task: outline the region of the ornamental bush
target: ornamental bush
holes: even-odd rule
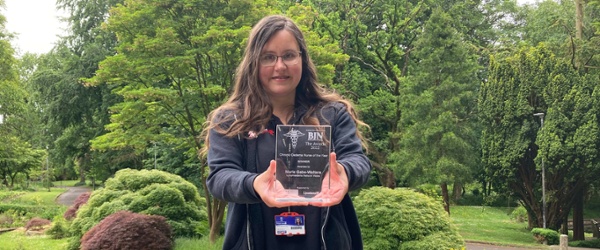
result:
[[[69,226],[69,222],[63,217],[59,216],[55,216],[52,225],[45,233],[51,237],[53,239],[61,239],[65,238],[69,236],[69,232],[68,230]]]
[[[105,218],[86,233],[81,240],[81,250],[110,250],[133,249],[158,250],[168,250],[173,248],[173,244],[170,226],[167,223],[165,217],[161,216],[136,214],[128,211],[120,211]]]
[[[528,216],[527,211],[522,205],[520,205],[512,211],[510,215],[511,219],[512,219],[520,223],[524,222],[528,220]]]
[[[357,213],[363,236],[365,249],[370,250],[413,249],[417,250],[422,249],[462,249],[465,244],[456,227],[452,224],[448,215],[441,203],[425,195],[409,189],[403,188],[392,189],[381,187],[373,187],[368,189],[364,189],[354,199]]]
[[[34,218],[30,219],[27,223],[25,227],[26,230],[39,230],[43,229],[44,226],[52,224],[50,220],[37,217]]]
[[[79,208],[86,203],[89,199],[91,193],[89,192],[85,192],[87,193],[83,193],[77,197],[72,206],[69,207],[65,212],[63,216],[65,219],[70,220],[74,219]]]
[[[558,232],[554,230],[550,229],[538,228],[532,228],[531,232],[538,243],[553,245],[556,245],[560,243],[560,236]]]
[[[203,236],[197,234],[197,227],[207,220],[205,200],[200,196],[195,186],[179,176],[158,170],[140,170],[124,169],[117,172],[114,177],[106,181],[104,188],[94,191],[87,202],[80,208],[70,227],[70,233],[78,240],[70,240],[69,249],[78,249],[79,238],[103,219],[112,214],[124,210],[142,214],[157,215],[165,217],[172,230],[174,237],[184,236],[188,237]]]

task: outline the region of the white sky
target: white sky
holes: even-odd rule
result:
[[[5,8],[1,10],[6,19],[6,28],[10,33],[15,33],[15,38],[11,41],[14,48],[19,56],[27,52],[40,54],[49,52],[53,48],[55,43],[58,39],[58,35],[64,34],[66,26],[64,22],[59,21],[59,17],[65,15],[57,10],[56,11],[55,0],[5,0]]]
[[[55,4],[55,0],[5,0],[6,7],[2,10],[2,14],[7,18],[6,28],[9,32],[16,33],[15,38],[12,42],[13,46],[20,56],[26,52],[41,54],[49,52],[53,47],[59,36],[65,33],[66,24],[60,21],[58,17],[65,16],[65,14],[56,10]],[[517,0],[518,4],[529,3],[533,3],[540,0]]]

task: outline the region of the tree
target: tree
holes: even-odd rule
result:
[[[541,129],[535,143],[539,146],[538,158],[543,159],[550,177],[547,181],[546,186],[549,191],[550,211],[568,211],[556,214],[561,217],[549,221],[552,223],[557,220],[559,225],[568,219],[568,213],[573,207],[573,240],[584,240],[583,223],[583,207],[585,199],[593,184],[600,175],[600,153],[598,149],[600,145],[600,131],[598,125],[598,100],[593,100],[593,92],[598,90],[595,78],[582,76],[574,74],[563,80],[561,75],[555,76],[555,80],[551,82],[544,93],[544,100],[550,100],[544,125]],[[569,81],[574,83],[570,88],[566,87],[563,93],[556,91],[565,87]]]
[[[447,183],[453,183],[457,186],[472,181],[479,160],[477,150],[478,129],[476,123],[476,106],[477,86],[479,85],[477,55],[468,48],[472,48],[458,30],[453,27],[452,9],[445,11],[438,7],[433,9],[431,17],[425,24],[423,33],[416,41],[413,56],[419,59],[419,64],[413,66],[415,73],[407,78],[404,99],[401,108],[404,114],[401,121],[404,128],[399,150],[391,153],[391,157],[397,164],[396,170],[399,176],[412,185],[439,182],[446,211],[450,213]]]
[[[15,136],[3,136],[4,143],[0,144],[0,178],[2,178],[2,184],[10,188],[14,186],[16,180],[19,174],[29,178],[29,174],[33,169],[41,168],[42,164],[42,160],[45,154],[45,150],[33,149],[30,144]]]
[[[392,171],[393,163],[388,160],[388,155],[399,149],[398,140],[400,132],[399,122],[402,116],[401,104],[403,96],[402,89],[405,83],[405,78],[408,74],[408,66],[413,62],[412,55],[415,39],[419,36],[423,24],[427,17],[427,4],[423,1],[363,1],[347,0],[341,1],[309,1],[310,5],[315,7],[320,13],[316,28],[324,35],[334,38],[345,53],[351,57],[348,66],[337,70],[342,72],[337,78],[333,87],[340,90],[347,97],[356,101],[364,120],[373,127],[372,139],[370,143],[370,155],[373,159],[372,164],[376,171],[381,184],[388,187],[396,187],[396,181]]]
[[[0,177],[4,186],[13,187],[15,181],[20,174],[29,177],[29,173],[34,169],[41,167],[41,160],[45,152],[32,146],[28,140],[31,140],[34,130],[29,126],[32,122],[31,110],[28,105],[30,101],[30,96],[26,90],[20,87],[20,81],[17,70],[19,67],[19,62],[14,56],[14,50],[10,44],[11,34],[5,33],[4,25],[5,21],[4,16],[0,15],[0,113],[3,118],[0,124],[0,137],[3,141],[0,145]],[[4,2],[0,0],[0,7],[4,7]]]
[[[527,9],[525,17],[524,41],[532,45],[542,42],[558,57],[568,60],[573,68],[580,73],[578,86],[589,80],[582,79],[597,78],[599,63],[596,55],[599,53],[597,28],[594,24],[598,18],[599,11],[597,1],[545,1],[538,4],[536,8]],[[582,203],[573,206],[574,232],[574,239],[583,239],[583,219],[581,215],[583,211]],[[566,140],[562,142],[567,146],[573,131],[569,131],[555,140]],[[572,119],[570,115],[560,115],[553,120],[565,120],[571,122],[578,120]],[[563,234],[567,231],[566,216],[563,220]],[[591,191],[584,191],[583,197],[588,197]],[[568,127],[573,130],[582,124]],[[565,109],[573,109],[563,106],[560,110]],[[553,112],[563,113],[553,108]]]
[[[479,100],[479,109],[481,121],[484,126],[482,140],[482,159],[487,177],[495,189],[502,192],[513,191],[529,213],[529,227],[542,227],[543,208],[540,203],[541,169],[540,162],[543,157],[546,167],[546,181],[548,197],[547,223],[549,228],[557,230],[568,215],[570,210],[582,196],[590,185],[589,178],[595,178],[599,176],[597,165],[598,122],[596,100],[593,96],[595,89],[587,77],[581,75],[566,61],[556,57],[543,45],[536,48],[524,48],[516,55],[500,59],[492,58],[489,81],[482,84]],[[538,132],[539,126],[532,114],[542,112],[546,114],[544,127]]]

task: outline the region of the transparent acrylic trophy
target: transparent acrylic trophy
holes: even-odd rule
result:
[[[276,129],[276,143],[275,158],[277,163],[276,174],[277,181],[280,182],[287,193],[287,197],[275,197],[276,201],[309,202],[321,202],[326,200],[322,198],[313,198],[321,191],[323,179],[329,168],[331,136],[331,127],[328,125],[278,125]]]

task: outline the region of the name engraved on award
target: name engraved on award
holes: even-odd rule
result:
[[[289,195],[300,197],[293,199],[289,199],[276,197],[277,200],[312,201],[311,198],[318,194],[321,190],[323,178],[329,169],[329,159],[331,139],[331,127],[328,125],[278,125],[276,129],[276,154],[275,158],[277,163],[276,174],[276,178],[282,185]]]

